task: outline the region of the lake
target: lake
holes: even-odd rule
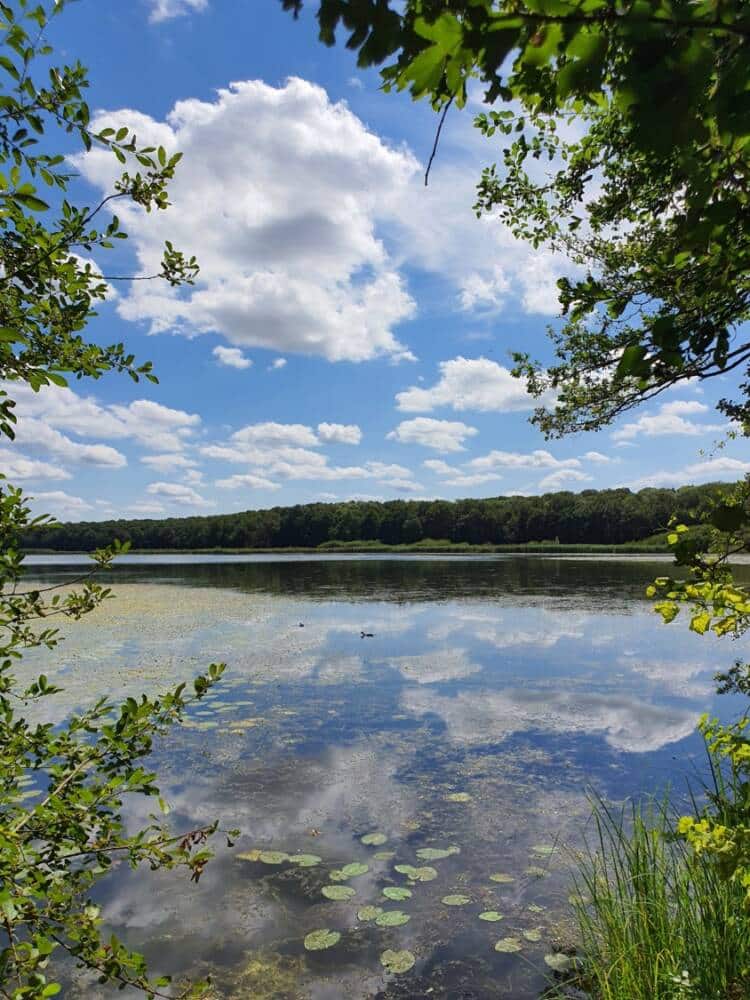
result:
[[[118,871],[100,887],[108,923],[131,946],[146,953],[154,973],[212,975],[217,997],[262,1000],[349,998],[534,998],[550,983],[544,955],[572,941],[570,853],[582,845],[593,791],[616,803],[672,785],[677,798],[705,772],[702,743],[694,728],[703,711],[733,717],[743,702],[714,694],[713,673],[730,666],[737,652],[731,643],[689,633],[684,619],[665,627],[643,595],[646,585],[669,566],[654,558],[333,556],[125,557],[108,576],[118,596],[79,623],[65,625],[66,640],[55,653],[29,656],[24,671],[43,670],[67,691],[47,704],[59,714],[105,693],[122,696],[188,680],[214,660],[228,663],[225,678],[158,747],[153,759],[176,832],[219,818],[223,827],[243,830],[234,847],[220,846],[197,886],[183,874]],[[76,557],[32,556],[28,576],[47,583],[68,581],[82,570]],[[412,951],[416,965],[405,974],[385,973],[379,958],[386,949]],[[326,950],[306,951],[304,937],[325,927],[342,935]],[[65,991],[69,997],[111,996],[116,993],[80,979]],[[141,801],[131,812],[132,823],[145,821],[153,804]],[[507,939],[514,951],[495,951],[496,941]]]

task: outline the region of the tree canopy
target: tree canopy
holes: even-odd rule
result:
[[[738,368],[747,376],[750,339],[741,327],[749,316],[750,82],[750,8],[741,0],[634,0],[621,4],[604,0],[336,0],[315,0],[321,40],[330,46],[341,32],[363,67],[381,64],[384,89],[408,90],[414,98],[427,97],[437,110],[464,105],[473,79],[483,85],[486,110],[475,123],[486,136],[504,135],[500,164],[486,168],[480,182],[476,211],[498,217],[520,238],[566,255],[573,270],[558,281],[564,324],[553,332],[556,359],[551,365],[517,352],[516,369],[537,397],[554,388],[557,403],[537,410],[534,420],[548,436],[604,426],[622,412],[688,378],[712,378]],[[749,417],[747,380],[737,398],[722,401],[722,410],[741,422]],[[298,15],[305,0],[280,0],[285,8]]]
[[[517,496],[452,501],[360,501],[308,504],[212,516],[57,524],[29,528],[22,537],[25,550],[48,549],[63,551],[87,551],[101,546],[115,536],[139,549],[267,548],[314,547],[353,542],[398,545],[431,541],[473,545],[516,545],[538,542],[611,545],[642,541],[665,530],[673,514],[690,524],[705,514],[722,487],[712,484],[671,489],[646,488],[635,493],[626,488],[575,493],[568,491],[527,497]]]

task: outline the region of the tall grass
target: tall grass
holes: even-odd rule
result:
[[[750,928],[742,887],[722,879],[714,862],[696,855],[674,835],[676,819],[666,802],[643,809],[637,805],[616,813],[599,800],[593,814],[594,833],[584,854],[580,857],[574,901],[583,959],[580,985],[596,1000],[746,1000],[750,995]]]

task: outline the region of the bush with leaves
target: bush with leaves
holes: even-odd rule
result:
[[[20,534],[46,519],[33,516],[22,492],[0,477],[0,996],[17,1000],[55,996],[61,989],[57,959],[65,953],[105,982],[138,988],[150,996],[203,996],[206,984],[189,984],[175,993],[166,978],[150,981],[144,960],[112,936],[103,937],[101,914],[90,898],[94,884],[120,862],[159,868],[185,867],[196,882],[211,855],[209,840],[219,827],[214,823],[175,835],[156,814],[145,828],[128,834],[122,817],[129,797],[160,795],[146,761],[155,740],[219,679],[225,666],[213,663],[204,676],[157,697],[129,698],[120,706],[104,698],[58,725],[29,721],[35,706],[59,692],[43,673],[30,682],[19,677],[19,661],[26,649],[53,649],[61,637],[54,622],[81,618],[112,595],[92,574],[107,569],[122,548],[116,543],[93,554],[92,572],[63,588],[36,589],[24,583]],[[85,255],[110,248],[126,237],[113,210],[119,201],[136,205],[146,212],[168,207],[167,187],[181,158],[160,148],[142,147],[126,127],[93,131],[84,93],[89,81],[81,64],[54,65],[46,38],[52,19],[63,11],[67,0],[43,4],[0,1],[0,345],[0,436],[14,438],[13,385],[22,382],[36,391],[113,371],[156,382],[150,364],[138,364],[121,343],[102,347],[82,335],[114,277],[106,275]],[[73,177],[62,149],[65,134],[79,140],[85,149],[108,149],[126,168],[112,191],[94,206],[74,205],[69,196]],[[132,276],[177,285],[194,280],[198,264],[167,242],[158,274]]]
[[[667,539],[674,548],[677,564],[688,567],[687,579],[658,578],[649,589],[649,596],[658,598],[654,607],[666,624],[674,621],[685,607],[690,617],[690,629],[698,635],[711,634],[738,639],[750,629],[750,589],[734,581],[730,561],[733,556],[750,551],[750,479],[715,503],[709,517],[713,530],[712,544],[708,553],[685,524],[676,524]],[[750,908],[750,708],[734,722],[727,725],[705,714],[699,724],[716,771],[715,789],[709,793],[707,806],[698,814],[681,817],[677,830],[698,854],[712,857],[725,877],[742,885],[746,891],[746,902]],[[720,693],[750,694],[750,665],[738,660],[730,670],[716,675]]]

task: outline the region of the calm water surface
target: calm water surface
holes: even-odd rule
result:
[[[712,675],[739,655],[731,644],[689,634],[683,621],[663,627],[642,595],[649,580],[666,572],[664,561],[527,557],[129,557],[110,574],[118,598],[70,629],[64,646],[44,660],[46,674],[66,688],[63,708],[84,705],[100,694],[151,691],[190,677],[215,659],[228,663],[226,679],[157,750],[155,758],[176,831],[214,819],[244,832],[233,848],[222,847],[196,887],[178,874],[116,872],[100,891],[110,925],[133,947],[146,953],[154,972],[213,976],[217,998],[244,998],[451,998],[539,997],[549,982],[542,956],[570,940],[570,851],[582,845],[592,789],[616,802],[672,785],[678,795],[703,771],[702,746],[694,727],[705,710],[730,718],[741,705],[713,693]],[[68,580],[81,570],[74,557],[33,557],[28,574],[47,582]],[[387,948],[412,950],[417,965],[403,976],[384,974],[379,956]],[[398,927],[379,926],[356,915],[366,905],[401,911],[410,919]],[[303,937],[320,927],[338,930],[342,939],[328,951],[305,952]],[[307,868],[275,857],[259,851],[316,855],[322,862]],[[69,987],[71,998],[114,995],[85,980]],[[332,902],[320,892],[328,884],[352,887],[351,899]],[[362,874],[337,883],[335,871],[354,861],[368,866]],[[501,954],[493,947],[499,938],[517,938],[521,951]],[[381,893],[387,887],[407,887],[412,896],[393,902]],[[454,849],[437,861],[418,856],[425,848]],[[394,870],[397,864],[423,869],[416,880]],[[141,802],[132,822],[143,822],[150,809]],[[503,914],[498,922],[479,920],[485,910]],[[446,905],[445,896],[467,896],[464,905]],[[383,843],[367,846],[360,839],[374,832]]]

